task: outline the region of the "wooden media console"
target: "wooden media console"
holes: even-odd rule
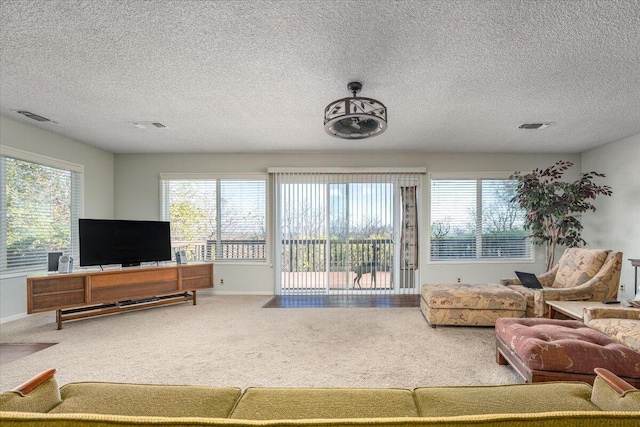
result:
[[[130,267],[113,270],[82,272],[66,274],[46,273],[27,277],[27,310],[29,314],[55,310],[58,329],[62,328],[63,321],[188,301],[192,301],[196,305],[196,290],[213,287],[213,263],[195,263],[191,264],[153,267]]]

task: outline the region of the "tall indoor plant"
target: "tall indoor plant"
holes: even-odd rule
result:
[[[544,245],[546,253],[546,271],[550,270],[553,264],[556,246],[577,247],[587,244],[581,236],[583,227],[578,216],[588,210],[597,210],[592,202],[599,194],[607,196],[612,195],[612,189],[608,186],[599,186],[592,181],[596,177],[605,177],[604,174],[594,172],[582,173],[579,179],[574,182],[564,182],[560,179],[570,167],[575,166],[572,162],[560,160],[545,170],[538,169],[526,174],[515,172],[510,178],[517,181],[515,196],[510,200],[517,203],[526,212],[524,228],[529,230],[530,236],[535,244]]]

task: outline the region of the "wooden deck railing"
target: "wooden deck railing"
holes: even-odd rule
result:
[[[296,272],[303,271],[324,271],[327,267],[327,255],[329,260],[329,269],[342,269],[347,265],[353,266],[364,263],[376,263],[378,271],[390,271],[393,264],[393,243],[391,239],[355,239],[346,241],[334,239],[314,239],[282,239],[282,271]],[[236,240],[176,241],[172,243],[172,253],[181,250],[186,251],[188,260],[266,260],[266,240]]]

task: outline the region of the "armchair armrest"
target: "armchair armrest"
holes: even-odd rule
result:
[[[594,372],[610,386],[614,390],[620,395],[623,395],[629,391],[637,390],[635,387],[620,378],[616,375],[606,369],[602,368],[595,368]]]
[[[53,368],[45,371],[35,376],[29,380],[15,388],[12,391],[16,392],[23,396],[27,395],[53,377],[57,370]]]
[[[543,287],[550,287],[554,280],[556,274],[558,270],[558,265],[556,264],[552,269],[545,273],[536,276]],[[500,284],[506,286],[510,286],[521,285],[520,280],[516,278],[507,278],[503,279],[500,279]]]
[[[0,411],[43,413],[47,413],[62,402],[61,395],[55,376],[56,369],[48,369],[17,387],[0,395]]]
[[[625,307],[589,307],[584,309],[584,323],[586,324],[593,319],[614,318],[623,319],[640,320],[640,309],[636,309]]]
[[[592,293],[588,287],[587,288],[580,286],[573,288],[553,288],[535,289],[533,294],[540,294],[544,301],[548,300],[550,301],[554,300],[577,301],[590,300],[592,297]]]
[[[559,268],[559,264],[554,265],[551,270],[547,271],[547,272],[537,276],[537,277],[539,281],[543,287],[551,287],[554,281]]]
[[[597,375],[592,388],[591,402],[602,411],[614,411],[633,412],[638,413],[640,410],[640,390],[639,390],[613,373],[603,368],[595,368],[594,370]]]
[[[534,315],[537,317],[544,317],[546,308],[546,301],[583,301],[592,299],[593,295],[590,288],[588,287],[579,286],[574,288],[546,288],[539,290],[540,289],[533,290],[534,308]]]

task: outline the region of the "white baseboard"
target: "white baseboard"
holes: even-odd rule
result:
[[[222,291],[218,290],[198,290],[197,295],[248,295],[271,296],[275,296],[274,292],[266,291],[240,291],[226,290]]]
[[[4,318],[0,318],[0,324],[1,324],[17,320],[27,317],[29,315],[26,313],[22,313],[15,315],[6,317]]]

